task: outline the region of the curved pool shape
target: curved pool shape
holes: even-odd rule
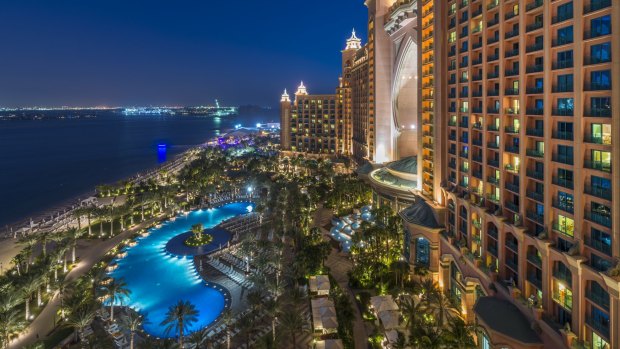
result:
[[[198,321],[190,326],[189,333],[207,326],[216,320],[224,310],[227,304],[226,296],[227,292],[217,285],[205,283],[196,270],[193,261],[193,257],[173,257],[164,250],[167,242],[178,235],[188,232],[193,224],[202,223],[205,228],[210,228],[226,220],[249,212],[254,205],[248,202],[228,204],[214,209],[194,211],[187,215],[179,215],[175,221],[167,221],[159,228],[152,228],[148,237],[140,238],[137,245],[126,249],[127,257],[116,261],[118,268],[109,274],[114,279],[123,279],[132,293],[121,303],[140,312],[147,319],[143,329],[149,334],[161,338],[172,338],[177,334],[173,331],[167,334],[164,327],[160,325],[164,319],[169,307],[181,300],[190,301],[199,312]]]

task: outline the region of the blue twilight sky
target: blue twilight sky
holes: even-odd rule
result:
[[[354,26],[365,42],[367,11],[362,0],[101,0],[0,0],[0,106],[49,105],[191,105],[211,103],[216,97],[224,104],[245,104],[276,105],[283,88],[293,89],[302,78],[312,93],[327,93],[334,90],[340,70],[340,51]]]

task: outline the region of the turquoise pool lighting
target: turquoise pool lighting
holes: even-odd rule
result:
[[[177,216],[175,220],[167,221],[158,228],[151,228],[149,236],[140,238],[136,246],[126,248],[127,256],[115,261],[119,267],[109,274],[112,278],[124,280],[132,294],[121,303],[140,312],[147,319],[144,329],[150,335],[162,338],[175,338],[176,332],[165,334],[165,329],[161,324],[169,307],[182,299],[191,302],[199,312],[198,321],[190,327],[189,333],[203,328],[214,322],[230,303],[228,292],[218,285],[206,283],[199,275],[193,263],[193,257],[177,257],[166,252],[165,248],[168,241],[179,235],[190,231],[193,224],[202,223],[205,228],[210,228],[226,220],[249,212],[248,207],[253,208],[253,204],[248,202],[239,202],[225,205],[214,209],[193,211],[187,215]]]

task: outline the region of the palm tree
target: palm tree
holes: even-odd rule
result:
[[[42,278],[38,275],[32,273],[28,275],[27,274],[26,278],[21,286],[22,291],[25,304],[25,318],[27,321],[30,317],[30,303],[32,296],[38,289],[42,282]]]
[[[203,224],[200,223],[192,225],[191,230],[197,240],[199,240],[200,236],[202,233],[204,229],[203,228]]]
[[[74,337],[75,342],[80,341],[79,334],[87,327],[92,323],[95,317],[95,311],[90,307],[82,307],[72,310],[65,324],[65,326],[74,328]]]
[[[281,323],[283,327],[284,332],[291,336],[293,343],[293,347],[296,349],[297,347],[297,335],[302,333],[304,330],[303,326],[305,322],[297,310],[293,308],[289,308],[286,312],[284,312],[281,319]]]
[[[188,341],[191,345],[195,346],[195,349],[203,349],[209,347],[211,344],[211,337],[210,337],[208,328],[203,328],[205,329],[199,330],[194,332],[189,336]]]
[[[135,333],[140,330],[140,329],[146,320],[138,313],[132,310],[129,310],[128,314],[122,317],[121,322],[124,328],[130,332],[130,349],[134,349],[135,337]]]
[[[245,338],[246,348],[250,348],[250,344],[249,342],[251,337],[255,330],[255,326],[256,326],[254,319],[249,314],[245,316],[244,316],[237,321],[237,326],[239,326],[239,329],[241,333],[244,337]]]
[[[456,318],[452,321],[450,321],[449,328],[448,330],[444,332],[444,339],[451,348],[466,349],[474,349],[478,347],[471,334],[477,332],[475,331],[480,330],[480,326],[475,324],[470,325],[465,323],[462,319]]]
[[[71,242],[72,256],[72,263],[74,264],[76,261],[76,248],[78,239],[84,234],[84,230],[83,232],[80,228],[69,228],[71,229],[67,230],[66,234],[69,238]]]
[[[172,306],[169,308],[165,318],[161,325],[166,327],[166,333],[168,334],[173,330],[178,331],[179,345],[182,349],[183,347],[184,332],[189,329],[189,327],[199,319],[197,317],[199,312],[196,310],[195,306],[188,301],[179,300],[177,304]]]
[[[15,309],[12,310],[0,312],[0,337],[3,348],[8,348],[11,339],[22,331],[25,327],[25,322],[20,319],[19,312]]]
[[[451,301],[445,294],[441,292],[436,292],[433,296],[429,298],[429,303],[428,305],[432,315],[433,315],[436,320],[437,325],[441,327],[445,326],[448,322],[458,316],[458,312],[454,307]]]
[[[127,287],[127,284],[121,279],[118,280],[114,279],[110,282],[104,286],[104,291],[107,296],[110,303],[110,318],[112,322],[114,319],[114,306],[116,302],[122,302],[123,298],[129,296],[131,292]]]
[[[227,349],[230,349],[231,341],[231,328],[234,321],[232,313],[230,309],[226,309],[222,315],[222,323],[224,324],[226,331],[226,337]]]
[[[280,312],[280,305],[276,299],[272,299],[267,301],[264,305],[264,307],[268,315],[271,319],[272,331],[272,339],[274,343],[276,339],[276,323],[278,319],[278,316]]]

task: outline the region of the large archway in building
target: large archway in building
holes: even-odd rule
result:
[[[397,47],[398,50],[395,61],[395,73],[393,81],[392,93],[393,99],[393,120],[395,126],[396,142],[395,147],[398,151],[397,158],[403,158],[418,155],[418,85],[418,47],[410,33],[403,37]]]

